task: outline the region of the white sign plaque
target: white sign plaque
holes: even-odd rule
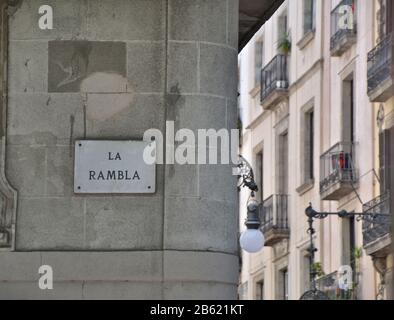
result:
[[[144,161],[143,156],[145,148],[151,146],[155,142],[131,141],[93,141],[81,140],[75,143],[74,189],[75,193],[97,194],[110,193],[124,194],[128,193],[143,194],[147,194],[154,193],[156,188],[156,168],[155,164],[148,164]]]

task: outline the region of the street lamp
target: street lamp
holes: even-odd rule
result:
[[[241,179],[241,185],[237,188],[246,187],[251,191],[250,198],[248,202],[247,209],[247,218],[245,223],[247,230],[243,232],[240,238],[240,245],[242,249],[249,253],[256,253],[260,251],[264,246],[265,240],[264,236],[260,229],[261,223],[259,216],[259,214],[261,207],[261,203],[257,202],[255,198],[255,194],[258,190],[257,184],[255,183],[254,176],[252,168],[248,162],[240,155],[240,161],[238,167],[240,172],[238,177]]]
[[[357,217],[358,220],[366,220],[371,221],[375,223],[384,223],[381,218],[389,218],[391,214],[381,213],[350,213],[344,210],[337,212],[319,212],[313,209],[312,204],[311,204],[306,208],[305,213],[308,218],[308,226],[309,226],[307,231],[310,237],[310,245],[308,249],[309,257],[310,276],[311,284],[311,288],[301,296],[300,300],[328,300],[328,296],[323,292],[317,289],[316,280],[318,273],[315,267],[315,254],[318,250],[314,245],[313,240],[313,236],[316,232],[313,226],[314,219],[318,219],[322,220],[330,216],[337,216],[340,218],[344,218]]]
[[[247,218],[245,223],[247,230],[243,232],[240,238],[240,244],[242,248],[246,251],[250,253],[256,253],[260,251],[264,247],[265,239],[263,234],[260,230],[261,223],[259,217],[259,210],[260,206],[258,202],[253,198],[248,204],[247,209]]]

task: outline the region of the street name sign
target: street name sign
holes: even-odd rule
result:
[[[154,142],[134,141],[106,141],[80,140],[75,143],[74,185],[74,192],[78,194],[150,194],[155,192],[156,186],[156,168],[155,164],[147,164],[144,160],[143,155],[146,148],[152,149]]]

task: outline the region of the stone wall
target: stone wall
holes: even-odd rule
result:
[[[157,191],[153,196],[74,195],[73,190],[74,141],[80,139],[141,140],[146,129],[155,128],[165,131],[165,121],[175,121],[175,130],[182,128],[236,128],[237,110],[237,48],[238,0],[70,0],[20,0],[17,10],[10,10],[9,25],[8,97],[6,135],[5,173],[9,183],[17,192],[15,243],[11,247],[17,252],[0,253],[1,278],[0,287],[1,298],[13,297],[96,298],[235,298],[237,282],[237,234],[238,228],[236,183],[229,166],[190,166],[170,165],[157,167]],[[52,292],[43,292],[37,287],[38,267],[42,262],[53,266],[55,284]],[[44,4],[52,6],[54,11],[54,30],[41,30],[38,26],[38,8]]]

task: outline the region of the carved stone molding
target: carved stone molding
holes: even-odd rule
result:
[[[7,92],[8,87],[7,80],[8,42],[8,12],[9,6],[14,4],[16,5],[20,4],[20,1],[12,0],[0,0],[0,6],[1,10],[0,19],[0,86],[0,93],[1,97],[0,102],[0,250],[15,250],[15,225],[17,202],[17,193],[8,182],[5,171],[6,155],[6,135],[7,121],[6,117],[7,113],[7,103],[8,99]]]

